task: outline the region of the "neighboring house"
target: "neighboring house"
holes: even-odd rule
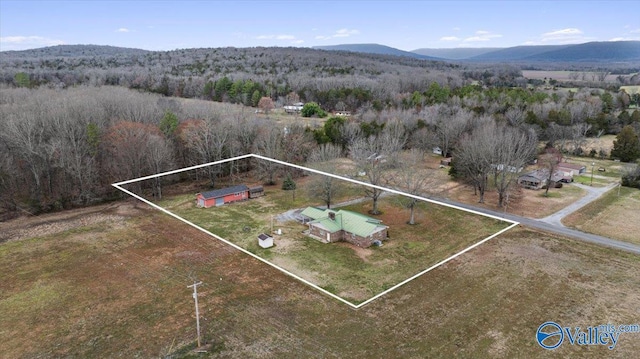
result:
[[[258,236],[258,243],[261,248],[269,248],[273,246],[274,245],[273,241],[273,237],[270,236],[266,234],[263,233]]]
[[[518,177],[517,182],[519,185],[525,188],[538,190],[546,186],[549,178],[549,171],[546,169],[538,169],[531,172],[529,172]],[[553,175],[551,179],[552,182],[572,182],[572,177],[566,177],[561,171],[556,171]]]
[[[324,210],[312,207],[309,207],[300,213],[304,218],[308,219],[309,235],[322,241],[327,243],[341,241],[345,241],[364,248],[371,246],[376,240],[381,242],[387,238],[387,234],[388,226],[382,224],[381,220],[373,218],[354,212],[343,210],[334,210],[328,209]]]
[[[576,176],[581,174],[586,173],[586,166],[578,164],[567,163],[565,162],[560,162],[562,163],[558,163],[557,168],[558,170],[563,172],[565,176]]]
[[[219,206],[228,203],[245,200],[250,198],[249,189],[246,185],[239,185],[225,188],[196,194],[196,205],[199,207],[209,208],[215,206]]]
[[[296,103],[293,105],[288,105],[283,107],[286,113],[297,113],[301,112],[302,108],[303,108],[304,104],[299,102],[300,103]]]
[[[335,111],[334,114],[336,116],[348,117],[351,116],[351,112],[349,111]]]
[[[499,172],[505,171],[505,170],[511,173],[518,173],[522,172],[523,168],[524,167],[520,167],[516,168],[517,167],[509,165],[505,166],[504,164],[493,164],[492,163],[491,168]]]
[[[432,151],[433,153],[438,155],[442,155],[442,151],[440,147],[433,147]]]

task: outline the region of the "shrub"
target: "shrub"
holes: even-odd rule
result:
[[[629,187],[636,188],[640,189],[640,166],[636,166],[634,169],[629,171],[624,174],[623,174],[621,183],[623,187],[624,186]]]
[[[303,117],[310,117],[315,116],[323,118],[327,116],[327,114],[317,103],[313,102],[307,102],[303,107],[301,111],[301,113]]]
[[[291,177],[292,176],[288,174],[284,181],[283,180],[282,189],[285,190],[295,190],[296,188],[296,184]]]

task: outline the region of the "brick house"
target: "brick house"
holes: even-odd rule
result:
[[[354,212],[343,210],[336,211],[329,209],[324,210],[312,207],[309,207],[300,213],[304,219],[308,219],[306,223],[309,227],[309,235],[326,243],[345,241],[360,247],[370,247],[376,239],[381,242],[387,239],[387,234],[388,226],[382,224],[381,220],[373,218]]]

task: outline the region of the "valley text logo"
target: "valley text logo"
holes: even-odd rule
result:
[[[584,328],[576,327],[562,327],[554,322],[550,321],[542,324],[538,329],[536,335],[536,339],[539,345],[545,349],[552,350],[557,348],[566,341],[572,345],[601,345],[606,346],[611,350],[616,347],[621,333],[640,333],[640,324],[624,325],[618,325],[606,324]]]

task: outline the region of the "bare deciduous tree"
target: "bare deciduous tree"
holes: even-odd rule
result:
[[[557,149],[550,146],[547,146],[544,153],[539,157],[538,166],[546,171],[547,171],[547,181],[546,185],[545,196],[548,196],[549,189],[554,185],[553,180],[554,173],[556,172],[558,164],[562,161],[562,154]]]
[[[483,126],[477,128],[470,134],[465,134],[460,141],[455,153],[454,159],[457,170],[465,178],[470,181],[479,194],[479,203],[484,203],[484,196],[487,188],[488,178],[492,168],[492,163],[493,147],[491,142],[486,140],[493,138],[494,130],[494,126]]]
[[[434,124],[439,141],[439,145],[442,151],[442,156],[447,156],[455,146],[457,141],[460,137],[468,128],[473,117],[471,113],[466,110],[456,107],[449,108],[445,106],[438,106],[436,114]]]
[[[275,108],[273,101],[270,97],[261,97],[258,103],[258,107],[261,111],[267,115]]]
[[[402,166],[397,170],[391,172],[389,181],[399,190],[412,195],[421,196],[427,191],[429,186],[435,181],[430,170],[418,170],[417,168],[424,160],[424,152],[419,149],[412,149],[403,156]],[[400,196],[398,200],[402,206],[410,210],[410,215],[407,223],[411,225],[415,225],[415,208],[419,200],[415,198],[406,196]]]
[[[388,166],[387,158],[391,155],[396,155],[390,153],[385,142],[374,136],[371,136],[365,139],[357,139],[349,148],[349,152],[350,156],[357,165],[359,171],[363,171],[370,184],[377,186],[382,186],[385,180],[384,173]],[[370,214],[379,214],[378,205],[378,200],[384,191],[378,188],[365,186],[365,196],[371,198],[373,202],[373,207]]]
[[[281,129],[273,127],[269,129],[264,129],[258,136],[256,143],[256,150],[260,155],[274,159],[280,159],[282,154],[282,140],[283,132]],[[257,168],[260,178],[268,185],[274,185],[276,176],[280,166],[272,161],[257,159]]]
[[[528,161],[534,156],[537,142],[537,137],[534,131],[527,131],[505,126],[496,126],[493,138],[485,139],[493,143],[494,149],[492,166],[494,173],[494,184],[499,196],[498,206],[503,208],[505,198],[513,184],[517,179],[519,173]]]
[[[331,208],[331,204],[334,198],[340,193],[342,188],[341,181],[330,176],[316,174],[312,174],[313,178],[309,186],[309,193],[312,198],[316,198],[320,200],[325,204],[327,208]],[[335,160],[339,158],[341,153],[341,148],[333,144],[330,143],[322,145],[311,152],[308,162],[308,167],[329,173],[335,173],[336,169],[336,164]]]

